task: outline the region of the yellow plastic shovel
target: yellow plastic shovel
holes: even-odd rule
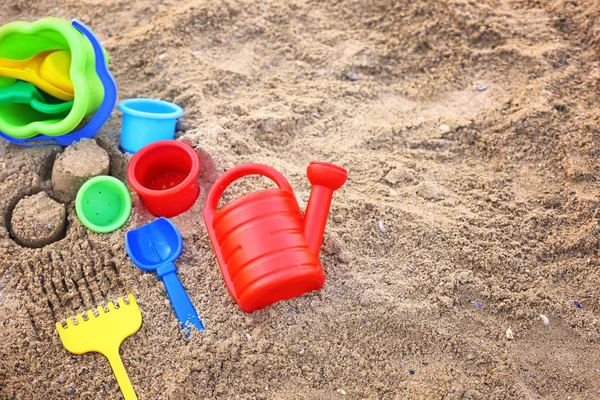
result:
[[[26,60],[13,60],[0,58],[0,76],[8,77],[18,79],[32,83],[42,90],[59,99],[66,101],[70,101],[74,99],[74,91],[73,84],[70,77],[70,71],[71,57],[69,52],[64,50],[51,50],[36,54],[36,55]]]
[[[64,347],[69,351],[75,354],[81,354],[89,352],[97,352],[103,354],[109,361],[125,400],[137,400],[137,397],[129,379],[119,354],[120,345],[124,339],[138,331],[142,322],[141,312],[133,295],[128,294],[128,305],[122,297],[118,299],[119,308],[116,308],[112,301],[108,303],[108,313],[101,306],[97,307],[97,317],[92,309],[84,313],[66,319],[67,327],[65,329],[59,321],[55,324]],[[73,321],[74,317],[78,321],[75,325]]]

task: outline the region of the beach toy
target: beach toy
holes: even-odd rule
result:
[[[61,70],[60,64],[65,62],[64,54],[70,55],[69,78],[73,88],[73,105],[69,113],[59,118],[50,118],[46,115],[33,111],[29,105],[15,103],[0,105],[0,130],[7,136],[17,139],[28,139],[37,135],[58,136],[69,133],[76,129],[86,116],[91,115],[99,109],[105,95],[103,84],[96,71],[94,46],[84,33],[67,21],[59,18],[47,17],[31,23],[20,21],[11,22],[0,27],[0,59],[19,61],[30,60],[40,53],[50,54],[51,63],[44,61],[48,70]],[[13,77],[0,77],[0,87],[7,87],[15,81]],[[62,74],[52,74],[55,82],[59,81],[55,77]],[[56,57],[57,53],[64,56]]]
[[[199,158],[191,147],[181,142],[174,140],[165,140],[156,142],[145,146],[132,157],[128,166],[127,175],[128,181],[134,191],[138,193],[149,212],[158,217],[173,217],[186,211],[194,204],[199,195],[199,188],[197,182],[200,166]]]
[[[26,60],[13,60],[0,58],[0,76],[9,77],[32,83],[42,90],[56,97],[65,101],[69,101],[73,100],[73,86],[69,74],[69,70],[71,59],[70,55],[68,51],[48,50],[50,51],[41,52]]]
[[[117,301],[119,306],[117,309],[112,301],[107,304],[107,311],[99,305],[95,310],[89,310],[80,315],[73,316],[66,319],[66,328],[58,321],[55,326],[65,349],[74,354],[81,354],[89,352],[97,352],[103,354],[108,360],[119,385],[123,396],[125,400],[138,400],[119,354],[119,348],[124,339],[138,331],[142,322],[142,315],[134,296],[130,293],[127,297],[128,303],[121,297]],[[78,321],[74,324],[73,319]]]
[[[245,312],[252,312],[279,301],[299,296],[310,291],[320,289],[324,284],[325,276],[319,259],[319,255],[333,194],[347,180],[347,171],[339,166],[322,162],[311,162],[307,169],[308,178],[313,186],[305,213],[303,218],[293,190],[287,180],[273,168],[262,164],[243,164],[230,169],[217,179],[209,191],[204,210],[204,221],[227,287],[233,298]],[[279,188],[263,190],[240,197],[217,210],[219,199],[230,184],[246,175],[262,175],[274,181]]]
[[[61,114],[69,111],[73,105],[73,101],[62,101],[54,100],[48,101],[44,95],[31,83],[22,81],[18,81],[11,86],[4,88],[0,88],[0,104],[17,103],[28,104],[36,111],[46,114]]]
[[[99,41],[90,29],[84,24],[77,20],[72,20],[72,26],[79,30],[90,42],[93,48],[95,57],[95,66],[98,77],[101,81],[104,88],[104,98],[98,110],[84,126],[72,132],[58,136],[37,135],[33,137],[23,139],[13,138],[0,130],[0,136],[9,141],[15,144],[23,146],[55,145],[66,146],[83,138],[90,138],[95,135],[108,119],[116,102],[117,96],[117,88],[116,83],[108,68],[108,64],[105,52]]]
[[[176,226],[167,219],[162,217],[141,227],[127,232],[125,239],[127,253],[134,264],[141,269],[147,271],[156,271],[159,277],[163,282],[176,315],[181,324],[183,329],[188,331],[194,325],[199,331],[204,329],[203,325],[176,273],[176,267],[173,262],[180,256],[183,248],[183,240]]]
[[[183,115],[182,108],[172,103],[160,100],[140,98],[127,99],[119,103],[118,108],[123,114],[120,144],[122,150],[131,153],[135,153],[143,147],[151,143],[161,140],[169,140],[174,138],[177,119]]]
[[[127,188],[124,183],[114,177],[101,175],[90,179],[82,185],[77,194],[75,202],[77,216],[84,226],[93,231],[101,233],[106,233],[111,232],[123,226],[130,216],[131,210],[131,199]]]

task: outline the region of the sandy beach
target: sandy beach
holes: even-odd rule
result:
[[[118,85],[118,98],[149,97],[173,102],[184,109],[176,137],[194,148],[201,161],[200,198],[190,210],[171,219],[183,234],[184,250],[177,262],[178,274],[206,328],[186,339],[157,275],[135,268],[125,250],[125,233],[154,219],[132,190],[133,210],[128,222],[116,232],[101,234],[90,231],[78,221],[73,200],[48,208],[47,198],[56,199],[51,179],[54,163],[66,150],[57,146],[26,148],[0,141],[0,333],[0,399],[122,399],[121,393],[107,360],[97,353],[71,354],[62,345],[54,323],[132,292],[143,314],[142,328],[121,344],[121,357],[139,399],[596,399],[600,397],[600,219],[600,2],[555,0],[330,1],[232,0],[219,1],[123,0],[16,0],[0,10],[0,25],[16,20],[33,21],[48,16],[81,20],[95,32],[110,56],[110,69]],[[217,177],[236,165],[251,162],[269,164],[288,179],[303,211],[311,189],[305,170],[311,161],[328,161],[348,169],[348,182],[334,194],[320,257],[327,278],[323,289],[246,314],[227,291],[202,218],[206,194]],[[17,203],[35,194],[40,211],[57,220],[66,214],[66,223],[47,246],[29,248],[11,232],[11,222],[31,231]],[[126,169],[131,156],[118,150],[122,114],[116,109],[93,141],[109,155],[109,174],[127,183]],[[233,184],[223,202],[274,185],[266,179],[251,176]]]

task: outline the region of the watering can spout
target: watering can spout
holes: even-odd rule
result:
[[[347,179],[347,171],[343,168],[333,164],[322,162],[311,162],[307,169],[307,175],[310,182],[313,187],[309,198],[308,203],[304,217],[304,231],[306,240],[310,251],[318,257],[319,255],[333,195],[333,192],[343,186]]]

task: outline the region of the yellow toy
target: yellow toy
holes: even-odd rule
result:
[[[26,60],[13,60],[0,58],[0,76],[15,78],[32,83],[42,90],[59,99],[66,101],[70,101],[74,99],[74,93],[73,84],[70,77],[70,71],[71,57],[68,51],[62,50],[59,51],[53,50],[37,53],[36,55]]]
[[[127,295],[130,304],[126,304],[123,298],[118,299],[119,308],[116,308],[112,301],[108,303],[108,313],[101,306],[97,307],[98,317],[94,314],[93,310],[89,310],[85,313],[87,320],[81,315],[77,315],[66,320],[67,328],[64,328],[60,322],[56,322],[56,327],[64,347],[69,351],[75,354],[81,354],[89,352],[97,352],[103,354],[109,361],[125,400],[137,400],[137,397],[129,379],[119,354],[120,345],[124,339],[138,331],[142,322],[141,312],[133,295]],[[77,318],[77,324],[73,323],[73,318]]]

